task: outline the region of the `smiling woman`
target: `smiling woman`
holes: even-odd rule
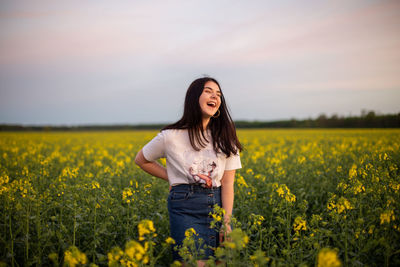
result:
[[[168,198],[168,208],[170,221],[171,235],[176,242],[175,248],[182,245],[186,230],[192,228],[195,232],[195,240],[203,239],[203,243],[196,246],[205,250],[204,260],[213,255],[214,250],[224,238],[224,234],[231,232],[230,220],[232,213],[234,194],[234,182],[235,170],[241,168],[241,163],[239,153],[242,147],[236,135],[236,129],[227,109],[224,97],[219,84],[214,78],[206,77],[193,81],[186,93],[183,116],[179,121],[163,128],[159,134],[147,144],[143,148],[137,155],[135,162],[145,171],[169,182],[171,189]],[[227,232],[223,233],[210,227],[211,220],[209,214],[214,212],[215,203],[225,210],[224,225]],[[154,161],[160,158],[166,158],[166,169]],[[174,260],[182,260],[178,252],[173,250]],[[198,266],[203,266],[205,261],[198,261]]]
[[[218,117],[220,114],[219,108],[221,104],[221,92],[218,85],[214,82],[212,81],[208,81],[204,86],[203,92],[200,96],[199,101],[200,106],[202,110],[204,119],[205,118],[212,117]],[[206,128],[207,123],[208,125],[208,120],[204,120],[205,124],[203,122],[203,128]],[[216,116],[213,115],[217,113],[219,114]]]

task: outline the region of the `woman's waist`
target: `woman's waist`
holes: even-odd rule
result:
[[[184,184],[178,184],[174,185],[171,187],[171,191],[174,190],[186,190],[190,191],[207,192],[213,192],[221,190],[221,186],[209,187],[205,186],[205,184],[193,183],[188,183]]]

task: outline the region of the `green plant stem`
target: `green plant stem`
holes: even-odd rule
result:
[[[388,232],[385,228],[385,238],[384,240],[386,241],[385,244],[385,266],[388,267],[389,267],[390,250],[390,246],[387,241],[389,238],[388,233]]]
[[[345,266],[348,266],[348,248],[347,233],[347,220],[345,223],[345,232],[344,230],[345,238],[344,236],[345,242]]]
[[[270,249],[271,245],[272,231],[270,234],[268,231],[268,248],[267,253],[270,254],[271,254]],[[272,224],[273,212],[270,217],[269,227],[270,225],[270,228]]]
[[[38,202],[36,202],[36,229],[38,240],[37,244],[38,246],[38,254],[39,252],[38,259],[38,264],[39,266],[42,265],[41,262],[42,254],[42,250],[40,245],[41,239],[41,226],[40,217],[41,219],[40,212],[40,206]]]
[[[11,251],[11,266],[13,267],[15,266],[14,251],[14,240],[12,228],[12,215],[10,212],[9,221],[9,225],[10,237],[11,245],[10,243]]]
[[[30,205],[28,205],[26,216],[26,222],[25,220],[26,225],[25,230],[25,264],[28,265],[29,253],[29,225],[30,209]]]
[[[291,213],[289,208],[288,210],[288,205],[286,200],[285,203],[287,211],[287,250],[290,251],[290,238],[291,226],[290,221],[291,223]],[[288,261],[289,259],[289,252],[286,258],[287,258]]]
[[[169,246],[170,245],[168,245],[164,247],[157,256],[153,258],[151,257],[150,260],[149,266],[155,266],[155,265],[158,260],[163,254],[165,251]],[[152,256],[152,254],[150,255]]]
[[[74,202],[74,215],[73,230],[73,246],[75,246],[75,242],[76,226],[76,202]]]
[[[97,234],[96,230],[97,214],[97,206],[96,208],[97,202],[97,198],[96,198],[94,210],[94,217],[93,230],[94,236],[93,234],[94,246],[94,252],[97,250],[96,249],[96,244]],[[93,253],[92,261],[95,262],[95,254],[96,253]]]

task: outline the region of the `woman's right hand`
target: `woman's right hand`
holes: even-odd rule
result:
[[[228,235],[232,232],[231,225],[228,223],[223,226],[225,226],[223,231],[220,231],[219,235],[219,239],[220,243],[224,242],[225,240],[229,242],[230,240],[231,242],[231,238]]]

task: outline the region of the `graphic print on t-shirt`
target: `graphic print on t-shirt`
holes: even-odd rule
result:
[[[197,151],[189,150],[184,152],[185,165],[185,169],[187,170],[190,175],[191,179],[190,178],[189,183],[193,183],[200,184],[204,187],[209,188],[216,185],[215,180],[217,176],[217,167],[218,159],[215,153],[212,149],[206,150]]]

